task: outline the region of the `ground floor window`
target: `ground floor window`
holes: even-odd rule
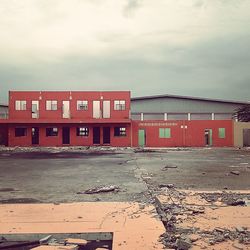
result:
[[[88,136],[89,134],[89,128],[87,127],[78,127],[76,130],[77,136]]]
[[[15,137],[20,137],[28,135],[27,134],[27,128],[15,128]]]
[[[219,128],[219,138],[223,138],[221,139],[225,138],[226,134],[225,132],[225,128]]]
[[[159,138],[171,138],[171,129],[169,128],[159,128]]]
[[[46,136],[57,136],[58,134],[58,128],[56,127],[49,127],[51,128],[46,128]]]
[[[126,136],[126,127],[114,127],[114,136]]]

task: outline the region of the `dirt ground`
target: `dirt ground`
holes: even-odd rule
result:
[[[90,207],[95,210],[99,207],[103,207],[102,216],[105,220],[115,213],[115,206],[112,212],[105,213],[105,207],[112,207],[114,203],[126,207],[128,202],[137,208],[136,216],[127,217],[125,210],[119,214],[123,218],[122,229],[126,230],[127,221],[132,219],[133,225],[132,233],[140,231],[139,237],[144,234],[143,228],[150,228],[148,222],[157,224],[157,228],[162,228],[149,234],[148,243],[132,238],[126,240],[126,244],[117,243],[115,249],[243,249],[249,249],[250,245],[250,205],[250,149],[220,148],[192,148],[150,149],[80,148],[17,148],[13,149],[5,148],[0,149],[0,212],[0,227],[9,228],[9,232],[4,229],[2,233],[25,233],[27,220],[36,223],[35,231],[41,228],[39,214],[32,212],[31,218],[27,212],[27,202],[38,211],[42,203],[48,203],[49,207],[58,206],[67,207],[67,203],[75,208],[82,205],[89,211]],[[65,213],[61,213],[59,221],[69,222],[66,229],[73,228],[78,219],[67,221],[67,209]],[[92,217],[84,213],[79,221],[84,220],[100,222],[92,212]],[[45,215],[56,216],[53,211],[42,211]],[[91,222],[85,230],[93,230]],[[48,228],[54,223],[48,219]],[[115,234],[121,231],[119,226]],[[114,226],[109,230],[115,232]],[[43,231],[50,230],[45,226]],[[140,222],[133,219],[141,218]],[[108,229],[109,222],[105,221]]]

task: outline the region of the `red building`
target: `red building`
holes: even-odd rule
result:
[[[78,91],[9,91],[9,116],[6,120],[6,111],[3,119],[0,118],[0,144],[11,146],[81,146],[104,145],[127,147],[194,147],[213,146],[218,147],[234,145],[235,125],[232,115],[235,110],[246,103],[241,102],[211,99],[169,95],[151,96],[131,98],[129,91],[82,92]]]
[[[8,146],[33,146],[37,145],[42,146],[78,146],[100,145],[123,146],[131,146],[131,122],[129,118],[130,112],[130,91],[108,92],[90,92],[66,91],[62,92],[42,91],[23,92],[9,91],[9,119],[5,121],[8,125]]]

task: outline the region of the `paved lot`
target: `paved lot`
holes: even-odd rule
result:
[[[69,151],[39,152],[19,152],[18,150],[10,151],[1,150],[0,155],[0,203],[57,202],[90,201],[147,201],[147,197],[148,185],[153,185],[172,183],[178,188],[189,189],[200,189],[213,190],[226,188],[234,190],[239,190],[250,189],[250,151],[227,148],[219,149],[206,149],[193,149],[177,150],[169,149],[146,152],[135,152],[131,149],[127,149],[118,151],[98,151],[84,150],[76,152]],[[77,192],[98,186],[111,184],[118,185],[122,190],[117,193],[109,193],[89,195],[85,194],[77,194]],[[239,176],[229,173],[233,170],[240,171]],[[170,166],[175,168],[167,168],[163,171],[164,166]]]

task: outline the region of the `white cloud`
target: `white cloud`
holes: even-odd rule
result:
[[[208,1],[196,0],[158,0],[154,1],[150,0],[105,0],[101,1],[79,0],[1,0],[0,9],[0,52],[5,61],[16,61],[23,63],[35,60],[55,61],[60,60],[69,55],[89,55],[98,56],[116,53],[120,51],[128,51],[128,53],[139,53],[143,55],[147,54],[152,60],[161,60],[161,53],[158,53],[160,46],[179,47],[187,47],[193,44],[201,42],[212,37],[219,37],[233,32],[237,33],[246,31],[246,26],[250,21],[250,1],[236,1],[237,5],[221,0]],[[124,15],[124,11],[133,11],[133,15]]]

